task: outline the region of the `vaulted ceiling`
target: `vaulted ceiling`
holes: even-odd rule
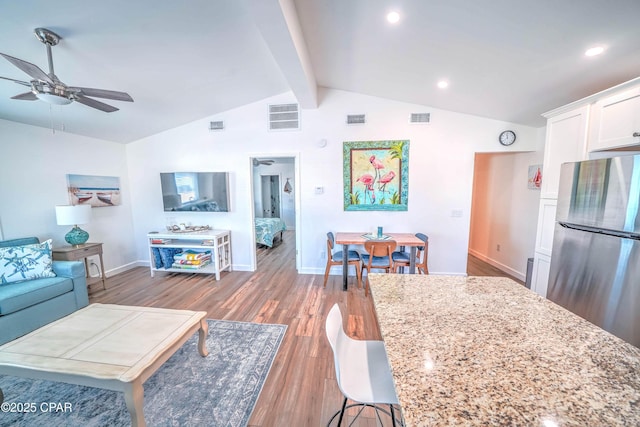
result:
[[[277,94],[292,90],[304,110],[322,105],[317,86],[340,89],[533,126],[544,126],[542,113],[636,77],[640,76],[640,0],[583,0],[576,2],[549,0],[494,0],[483,2],[468,0],[196,0],[174,1],[142,0],[67,0],[60,2],[37,0],[0,0],[0,52],[32,63],[48,73],[46,47],[32,35],[36,27],[48,27],[63,38],[52,50],[55,73],[66,85],[124,91],[133,97],[134,103],[99,99],[121,110],[109,114],[75,102],[64,107],[43,102],[9,99],[30,89],[7,80],[0,80],[0,119],[40,126],[112,141],[125,143]],[[31,78],[4,58],[0,58],[0,76],[29,82]],[[585,57],[584,51],[597,44],[605,48],[601,56]],[[394,9],[401,18],[395,25],[386,21],[385,15]],[[450,83],[445,90],[435,86],[442,79]]]

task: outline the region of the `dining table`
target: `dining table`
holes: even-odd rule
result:
[[[409,274],[415,274],[415,266],[417,247],[424,246],[425,242],[417,237],[412,233],[383,233],[380,237],[376,234],[364,232],[337,232],[335,236],[335,243],[343,246],[342,254],[343,258],[342,272],[343,280],[343,290],[347,291],[348,265],[348,255],[349,245],[363,245],[370,240],[375,240],[380,238],[384,240],[394,240],[399,248],[410,247],[410,259]]]
[[[406,426],[538,426],[542,427],[595,426],[640,426],[640,348],[628,343],[508,278],[393,274],[372,273],[369,278],[374,308]]]

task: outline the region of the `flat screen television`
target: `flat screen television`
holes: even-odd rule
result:
[[[170,212],[179,211],[206,212],[229,212],[229,204],[228,172],[174,172],[160,174],[164,211]]]

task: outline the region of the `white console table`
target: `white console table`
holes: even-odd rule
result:
[[[220,272],[226,269],[231,272],[231,261],[230,232],[227,230],[205,230],[205,231],[186,233],[174,233],[170,232],[162,233],[147,233],[150,258],[150,266],[151,278],[156,271],[165,272],[193,273],[206,274],[215,274],[216,280],[220,280]],[[203,267],[196,269],[170,268],[158,268],[155,264],[155,257],[153,252],[153,248],[158,248],[203,249],[210,249],[212,258],[211,263]],[[162,240],[162,243],[154,243],[154,241]]]

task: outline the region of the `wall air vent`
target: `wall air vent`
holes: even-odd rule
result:
[[[293,130],[300,129],[299,110],[298,104],[280,104],[276,105],[269,105],[269,130]]]
[[[416,124],[425,124],[430,122],[430,113],[411,113],[409,123]]]
[[[224,122],[222,121],[211,121],[210,123],[209,130],[212,131],[220,131],[224,130]]]
[[[352,115],[347,115],[346,121],[347,125],[353,125],[364,124],[366,123],[366,119],[365,114],[350,114]]]

